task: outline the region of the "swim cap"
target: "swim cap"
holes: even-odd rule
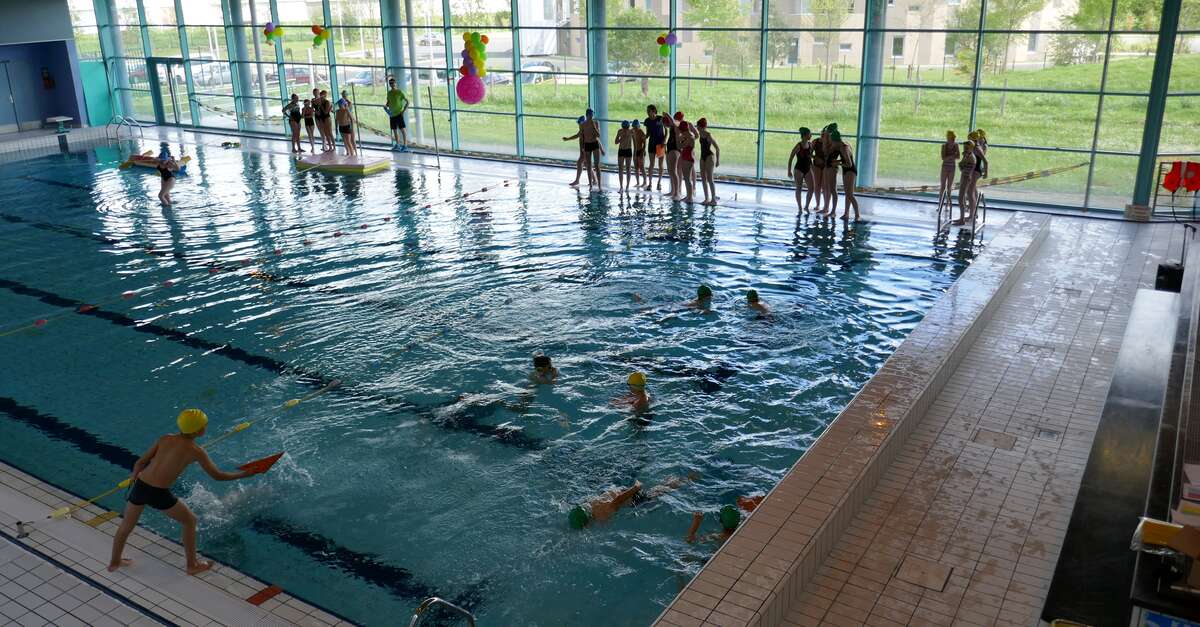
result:
[[[585,527],[589,521],[589,517],[586,511],[580,506],[577,505],[569,511],[568,518],[569,524],[572,529],[581,529]]]
[[[551,357],[544,355],[537,355],[533,357],[533,363],[535,367],[551,367]]]
[[[641,124],[641,122],[640,121],[636,119],[632,121],[632,126],[635,128],[640,128]]]
[[[577,124],[583,124],[585,121],[585,117],[583,116],[581,116],[577,118]]]
[[[680,130],[687,131],[689,127],[688,123],[684,121],[679,121],[678,126]]]
[[[627,381],[628,385],[642,387],[646,385],[647,381],[646,376],[642,373],[638,371],[635,371],[628,376]]]
[[[838,142],[842,141],[841,135],[839,131],[835,129],[830,131],[830,136],[833,141]]]
[[[837,123],[834,122],[827,125],[826,129],[832,133],[838,131],[838,127]]]
[[[585,112],[586,117],[590,118],[594,116],[594,112],[593,110],[589,108]]]
[[[674,120],[678,121],[682,121],[684,119],[684,115],[682,111],[677,111],[674,115]]]
[[[972,131],[968,133],[968,139],[972,141],[975,141],[978,137],[978,131]]]
[[[697,293],[698,298],[708,298],[712,296],[712,290],[706,285],[701,284],[698,288]]]
[[[630,128],[630,122],[627,120],[623,120],[621,123],[621,128],[626,129]]]
[[[740,522],[741,515],[737,508],[731,505],[725,505],[720,511],[719,515],[720,523],[725,531],[731,531],[735,530]]]
[[[798,130],[801,135],[811,135],[811,131],[812,130],[807,127],[800,127]]]
[[[702,128],[706,128],[708,124],[706,118],[702,117],[696,122],[696,126]]]
[[[206,427],[208,419],[205,413],[198,409],[191,408],[181,411],[177,418],[177,424],[182,434],[192,434],[198,432]]]
[[[753,289],[749,289],[747,293],[747,300],[752,303],[757,302],[759,299],[757,291]]]
[[[979,138],[986,140],[986,133],[983,128],[982,130],[981,128],[976,130],[977,133]]]
[[[956,133],[952,130],[947,130],[946,132],[946,136],[948,141],[952,141],[957,138],[956,137]]]

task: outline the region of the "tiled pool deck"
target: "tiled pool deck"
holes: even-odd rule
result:
[[[1178,225],[1141,224],[1046,217],[1044,230],[1019,214],[929,314],[875,377],[659,619],[660,625],[1037,625],[1102,407],[1135,290],[1153,285],[1157,263],[1181,245],[1182,230]],[[982,306],[980,294],[994,292],[990,307]]]
[[[842,414],[659,619],[661,625],[835,625],[1036,624],[1091,443],[1134,290],[1152,284],[1157,262],[1179,247],[1179,227],[1017,214]],[[48,511],[79,498],[0,463],[0,624],[343,625],[341,619],[224,565],[193,579],[182,573],[182,550],[175,542],[139,528],[129,541],[134,568],[111,575],[104,568],[117,518],[87,525],[106,510],[90,506],[71,520],[44,522],[27,538],[15,539],[16,520],[43,519]],[[864,214],[929,218],[929,205],[863,198]],[[730,186],[746,199],[732,206],[789,205],[790,191]],[[556,182],[561,170],[517,165],[522,177]],[[408,155],[393,157],[413,167],[431,167],[432,157]],[[279,142],[244,140],[246,148],[281,151]],[[170,129],[147,137],[189,140],[192,136]],[[511,163],[477,169],[512,175]],[[204,143],[219,144],[220,136],[207,136]],[[40,144],[21,151],[54,150]]]

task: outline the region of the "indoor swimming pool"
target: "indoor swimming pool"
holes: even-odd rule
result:
[[[296,171],[288,155],[220,149],[214,137],[196,136],[211,145],[187,144],[192,161],[174,189],[172,209],[159,205],[154,170],[118,168],[129,145],[0,164],[0,456],[6,461],[81,495],[111,487],[185,406],[207,411],[210,438],[244,420],[263,420],[214,449],[213,458],[225,468],[281,450],[288,454],[270,473],[247,481],[217,484],[191,469],[176,490],[201,518],[200,551],[363,624],[400,624],[424,597],[438,595],[473,609],[483,625],[648,624],[717,548],[683,541],[694,511],[709,512],[704,532],[717,531],[715,512],[740,497],[767,493],[968,265],[975,251],[968,240],[938,240],[927,222],[881,219],[846,226],[779,208],[679,206],[658,194],[590,194],[567,187],[570,172],[543,168],[527,179],[513,165],[455,159],[359,179]],[[697,479],[581,531],[568,527],[567,511],[612,487],[640,481],[647,487],[691,473]],[[635,419],[614,401],[635,369],[647,374],[652,414]],[[533,387],[526,378],[537,352],[551,355],[562,376],[556,385]],[[714,290],[711,312],[684,307],[701,283]],[[745,291],[754,288],[773,311],[764,319],[745,306]],[[178,526],[150,511],[142,523],[173,538]],[[340,385],[286,412],[278,407],[335,383]],[[120,494],[101,503],[120,509]]]

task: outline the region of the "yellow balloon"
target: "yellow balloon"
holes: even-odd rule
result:
[[[464,42],[471,42],[472,38],[470,32],[466,32],[464,33],[463,34],[463,38]]]
[[[479,78],[480,77],[485,77],[487,74],[486,68],[481,66],[477,66],[478,70],[477,70]]]

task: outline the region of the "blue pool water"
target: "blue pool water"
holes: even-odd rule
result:
[[[0,338],[0,458],[88,496],[108,488],[185,406],[205,408],[213,435],[247,418],[264,420],[212,451],[225,468],[282,449],[289,453],[271,473],[249,481],[215,484],[193,469],[176,490],[202,518],[201,551],[365,624],[396,624],[423,598],[435,594],[470,605],[486,625],[646,624],[715,550],[682,541],[694,510],[714,512],[740,495],[764,493],[779,479],[969,263],[970,246],[934,240],[929,225],[874,221],[847,229],[785,211],[671,206],[658,196],[586,195],[547,180],[519,180],[509,165],[463,163],[472,171],[402,169],[360,180],[296,172],[288,157],[190,145],[195,160],[174,193],[176,208],[159,207],[154,171],[117,169],[117,148],[0,164],[0,333],[43,318],[48,323]],[[608,488],[640,479],[646,487],[692,471],[699,480],[581,532],[568,529],[566,511]],[[653,419],[639,425],[611,403],[634,368],[648,373]],[[532,353],[551,353],[563,375],[559,385],[532,389],[525,381]],[[703,281],[716,290],[712,314],[691,313],[680,306]],[[773,321],[757,320],[742,303],[750,286],[774,309]],[[335,379],[343,385],[285,413],[274,409]],[[176,526],[153,512],[142,521],[175,538]],[[71,310],[89,302],[101,307],[81,315]]]

